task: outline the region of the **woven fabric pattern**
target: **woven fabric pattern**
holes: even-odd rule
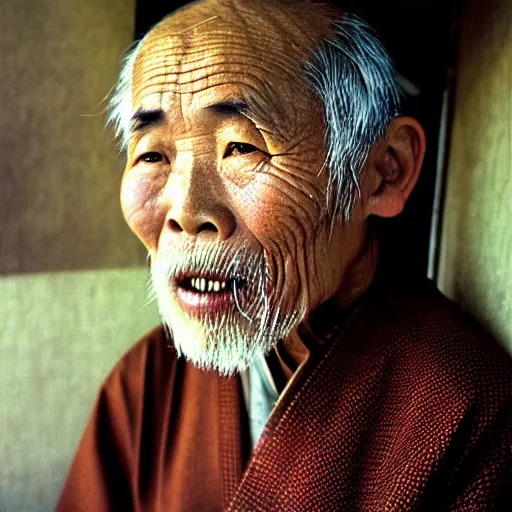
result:
[[[512,481],[512,373],[510,360],[484,332],[454,306],[428,288],[405,297],[396,294],[385,297],[376,295],[360,308],[348,329],[332,343],[311,372],[301,378],[296,390],[269,421],[265,434],[252,459],[230,510],[278,510],[282,511],[331,510],[479,510],[508,510],[504,500],[511,500],[509,485]],[[262,491],[266,482],[272,482],[270,494]]]

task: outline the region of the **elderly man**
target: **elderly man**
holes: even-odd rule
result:
[[[62,494],[58,510],[230,511],[431,510],[504,510],[510,504],[512,363],[492,340],[427,283],[407,283],[377,267],[377,243],[369,222],[371,216],[391,217],[399,214],[417,180],[425,149],[424,132],[415,119],[399,116],[399,95],[389,57],[370,28],[356,16],[311,1],[204,0],[165,18],[130,51],[114,94],[111,117],[119,129],[128,158],[120,196],[125,219],[149,251],[152,282],[164,325],[151,331],[122,358],[104,384]]]

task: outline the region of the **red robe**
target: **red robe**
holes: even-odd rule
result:
[[[238,378],[220,378],[216,372],[202,372],[176,356],[160,327],[150,332],[122,358],[104,384],[61,496],[57,511],[273,511],[469,511],[512,510],[512,361],[487,334],[430,285],[392,290],[376,283],[346,315],[333,310],[332,304],[317,314],[307,341],[314,350],[276,406],[255,449],[249,458],[247,428]]]

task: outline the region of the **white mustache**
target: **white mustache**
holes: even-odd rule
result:
[[[191,249],[181,249],[170,252],[165,258],[165,262],[160,261],[159,265],[164,266],[166,275],[169,279],[179,279],[191,275],[212,275],[224,280],[248,278],[257,271],[257,267],[265,263],[262,253],[250,253],[244,248],[240,248],[235,251],[217,246],[203,246],[203,247]]]
[[[240,314],[251,324],[254,320],[253,315],[262,305],[264,310],[268,310],[267,285],[270,275],[263,251],[248,251],[246,247],[241,247],[234,251],[224,247],[216,246],[204,246],[199,248],[187,249],[178,249],[165,256],[165,260],[158,260],[152,261],[152,271],[153,279],[179,280],[191,276],[209,276],[220,281],[232,281],[232,291],[235,304]],[[243,307],[241,299],[242,295],[240,289],[243,282],[244,295],[257,299]]]

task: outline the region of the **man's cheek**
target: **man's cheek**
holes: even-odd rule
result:
[[[296,216],[293,207],[278,181],[267,175],[260,175],[253,179],[243,188],[235,187],[232,197],[237,213],[252,234],[262,243],[267,239],[275,243],[288,237],[295,221]]]
[[[122,211],[125,219],[130,228],[146,246],[150,250],[156,248],[163,219],[159,219],[162,215],[158,206],[160,192],[153,179],[148,176],[146,177],[136,176],[135,173],[125,175],[122,182],[120,198]]]

